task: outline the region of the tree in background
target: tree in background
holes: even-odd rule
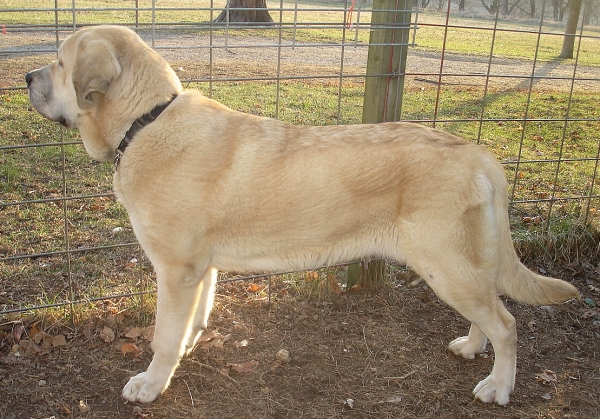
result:
[[[499,0],[494,0],[488,5],[485,0],[480,0],[482,5],[487,11],[490,14],[496,14],[496,13],[500,8],[501,1]]]
[[[558,22],[562,22],[563,20],[564,15],[566,7],[568,3],[562,0],[552,0],[553,16],[554,21]]]
[[[566,26],[565,35],[563,41],[562,50],[559,58],[569,59],[573,58],[575,38],[582,4],[582,0],[569,0],[567,7],[568,11],[568,16]]]
[[[227,6],[214,21],[216,22],[255,23],[266,23],[271,24],[274,22],[267,9],[266,0],[227,0]]]

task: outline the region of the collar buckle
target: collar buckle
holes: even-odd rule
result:
[[[116,172],[120,162],[122,155],[120,151],[118,149],[115,154],[115,157],[113,167],[113,172]]]

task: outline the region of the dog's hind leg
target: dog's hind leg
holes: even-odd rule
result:
[[[198,304],[196,305],[196,309],[188,336],[186,347],[185,355],[188,355],[194,348],[203,332],[207,327],[208,318],[213,306],[215,292],[217,279],[217,269],[211,269],[210,276],[207,274],[200,284]]]
[[[488,339],[475,324],[471,324],[468,336],[465,336],[457,338],[450,343],[448,348],[455,354],[467,359],[474,359],[476,355],[484,352],[487,345]]]
[[[488,403],[495,402],[500,405],[506,405],[509,401],[509,396],[514,389],[516,370],[516,354],[517,344],[516,323],[514,318],[503,305],[499,298],[496,298],[496,304],[497,310],[493,319],[485,319],[479,320],[478,326],[489,338],[495,351],[495,360],[491,374],[479,383],[473,391],[477,399]]]
[[[516,368],[516,350],[517,342],[515,321],[513,316],[508,312],[496,294],[496,290],[491,280],[458,255],[444,255],[440,259],[444,259],[447,263],[427,263],[423,266],[414,268],[427,282],[439,298],[452,307],[472,323],[469,335],[455,340],[450,344],[450,350],[466,358],[473,358],[475,354],[484,351],[487,335],[494,349],[495,359],[491,374],[474,388],[475,398],[488,403],[495,402],[500,405],[508,404],[510,394],[514,388]]]
[[[122,394],[124,398],[130,401],[150,402],[157,398],[168,386],[172,376],[186,350],[194,323],[198,305],[202,296],[207,302],[207,295],[211,295],[211,289],[215,289],[212,283],[214,276],[212,270],[175,261],[162,261],[158,264],[155,257],[153,261],[157,273],[158,291],[155,333],[152,345],[154,356],[147,370],[131,378],[124,388]],[[210,309],[210,304],[202,308],[202,313],[207,313]]]

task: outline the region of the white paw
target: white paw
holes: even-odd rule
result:
[[[146,403],[154,401],[162,392],[167,386],[154,381],[149,381],[148,378],[147,372],[143,372],[130,379],[123,389],[122,396],[127,400],[134,402],[136,401]]]
[[[510,394],[512,390],[511,385],[504,385],[495,381],[490,375],[478,384],[473,391],[475,398],[485,403],[490,403],[494,402],[500,405],[504,405],[508,404]]]
[[[482,343],[469,340],[468,336],[464,336],[455,339],[449,344],[448,349],[456,355],[460,356],[467,359],[474,359],[476,355],[484,352],[487,343],[487,339]]]

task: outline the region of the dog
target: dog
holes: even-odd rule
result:
[[[191,351],[206,326],[214,299],[217,271],[255,271],[301,270],[378,256],[407,264],[428,283],[437,296],[471,322],[469,333],[450,342],[448,350],[469,360],[485,350],[489,338],[496,356],[491,374],[474,387],[475,398],[485,403],[507,404],[515,382],[517,341],[515,320],[499,299],[500,294],[533,306],[556,303],[579,297],[576,288],[564,281],[535,274],[520,262],[514,250],[509,227],[506,173],[495,157],[484,148],[438,130],[411,123],[390,123],[341,126],[299,126],[235,111],[193,90],[185,90],[169,64],[134,32],[119,26],[98,26],[78,30],[61,44],[56,62],[25,75],[32,106],[46,118],[79,130],[85,149],[94,160],[114,162],[114,192],[129,214],[135,234],[156,270],[158,291],[153,358],[147,370],[129,379],[121,395],[128,401],[151,402],[165,391],[182,357]]]

